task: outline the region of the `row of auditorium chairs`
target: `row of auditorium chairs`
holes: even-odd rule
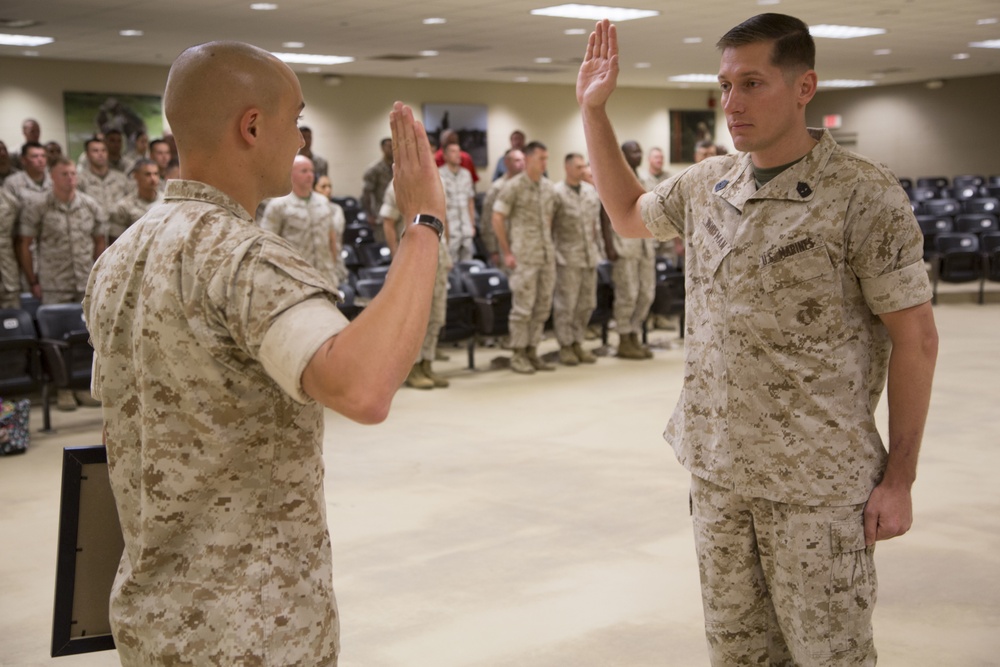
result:
[[[21,296],[26,309],[0,309],[0,396],[13,398],[30,395],[42,391],[43,432],[51,432],[50,406],[52,397],[57,389],[89,391],[91,382],[93,350],[90,344],[80,304],[57,304],[36,306],[30,293]]]
[[[933,303],[937,303],[938,285],[939,281],[954,283],[979,282],[978,302],[983,305],[985,298],[985,285],[987,281],[1000,283],[1000,231],[995,230],[979,234],[964,232],[945,232],[936,234],[934,241],[934,248],[930,258],[933,266]]]
[[[505,336],[509,333],[508,323],[512,297],[507,275],[498,269],[489,267],[480,259],[458,262],[448,274],[448,288],[446,320],[439,337],[441,343],[466,343],[469,370],[475,368],[475,345],[478,339],[493,339]],[[683,338],[684,324],[684,273],[665,258],[657,258],[656,266],[657,276],[656,293],[651,312],[665,316],[680,315],[680,331]],[[389,267],[385,265],[373,266],[360,266],[348,282],[340,286],[345,298],[339,307],[350,318],[356,317],[363,309],[365,303],[376,295],[384,283]],[[605,261],[598,264],[597,304],[588,324],[601,327],[603,344],[607,344],[609,323],[613,315],[614,292],[610,262]]]

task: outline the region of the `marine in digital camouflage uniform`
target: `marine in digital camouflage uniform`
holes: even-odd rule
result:
[[[448,218],[446,222],[448,230],[449,254],[453,263],[472,259],[475,253],[474,238],[476,230],[476,220],[474,204],[475,190],[469,172],[461,166],[461,149],[456,142],[444,147],[445,164],[439,168],[444,187],[448,210]]]
[[[234,42],[215,42],[189,48],[172,64],[164,96],[165,114],[175,134],[184,176],[196,175],[205,180],[171,180],[164,200],[108,249],[92,271],[84,308],[95,351],[93,390],[103,401],[110,476],[125,544],[110,602],[110,620],[119,657],[125,667],[160,665],[337,665],[339,621],[333,590],[330,538],[325,515],[323,445],[324,405],[364,424],[383,421],[422,337],[437,259],[438,235],[426,225],[410,230],[401,246],[395,271],[363,317],[349,324],[336,307],[337,288],[284,240],[259,228],[250,215],[262,198],[289,191],[292,159],[304,142],[296,124],[303,107],[301,88],[292,70],[264,50]],[[397,103],[390,117],[399,152],[400,204],[407,215],[444,216],[444,201],[427,139],[409,108]]]
[[[687,307],[684,388],[664,435],[692,476],[691,500],[710,655],[713,665],[875,665],[871,620],[877,586],[873,557],[875,541],[905,534],[912,522],[911,488],[929,401],[937,345],[920,232],[905,194],[887,168],[839,148],[828,133],[806,129],[804,108],[816,91],[813,42],[804,23],[791,17],[766,13],[737,26],[720,41],[722,104],[738,154],[705,160],[644,194],[614,149],[614,134],[604,106],[615,85],[617,36],[607,21],[598,24],[579,74],[578,94],[599,190],[617,228],[632,236],[685,237]],[[887,452],[872,416],[888,378],[890,435]]]
[[[16,256],[14,236],[19,209],[19,204],[16,198],[6,190],[0,189],[0,308],[19,308],[21,287],[20,272]]]
[[[441,240],[431,308],[426,331],[419,354],[405,382],[407,386],[421,389],[446,388],[451,384],[448,380],[434,371],[432,365],[435,359],[440,332],[446,321],[448,284],[448,273],[452,265],[448,249],[448,241],[446,233]],[[394,186],[391,180],[383,195],[382,205],[378,213],[378,219],[383,221],[384,235],[394,257],[407,226],[397,206]]]
[[[500,256],[499,244],[492,223],[492,212],[497,195],[505,183],[524,170],[524,154],[518,149],[511,149],[507,150],[503,158],[506,168],[504,174],[493,181],[483,198],[481,215],[479,223],[479,233],[483,244],[489,256],[490,263],[506,272],[507,270]]]
[[[116,203],[109,211],[108,236],[109,242],[112,242],[123,234],[127,228],[142,217],[154,205],[163,200],[159,187],[159,173],[156,163],[143,157],[136,161],[131,174],[135,186],[130,194]]]
[[[131,189],[129,181],[124,173],[110,167],[108,160],[108,151],[104,142],[98,139],[91,139],[86,142],[86,149],[85,154],[88,158],[86,165],[78,168],[78,190],[94,198],[109,213],[116,204],[130,193]]]
[[[314,175],[312,162],[309,158],[299,155],[294,162],[292,173],[292,193],[272,199],[267,204],[262,215],[261,227],[283,238],[296,248],[309,263],[336,285],[347,279],[347,271],[340,253],[337,229],[343,230],[345,224],[343,209],[312,190]]]
[[[553,327],[560,346],[559,359],[562,364],[596,363],[596,357],[582,347],[588,323],[596,306],[597,270],[599,251],[597,244],[601,205],[595,187],[580,180],[586,163],[580,154],[569,154],[565,160],[566,179],[554,186],[559,201],[553,220],[553,237],[556,259],[556,274],[553,304]]]
[[[67,158],[60,158],[50,170],[54,190],[42,197],[33,197],[23,206],[20,218],[18,256],[22,271],[36,297],[40,297],[42,304],[78,302],[82,300],[88,277],[95,260],[104,249],[107,230],[107,215],[97,201],[85,194],[76,191],[75,165]],[[32,242],[38,240],[34,262],[30,250]]]
[[[529,374],[538,370],[549,371],[555,368],[537,356],[537,346],[542,339],[545,323],[550,316],[555,282],[555,250],[552,240],[552,218],[558,202],[552,182],[544,174],[547,162],[547,149],[539,142],[531,142],[524,148],[526,170],[503,185],[493,206],[493,226],[507,267],[511,272],[512,305],[509,316],[510,343],[514,351],[510,366],[515,372]]]

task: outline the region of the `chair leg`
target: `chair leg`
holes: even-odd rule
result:
[[[468,370],[475,370],[474,358],[475,340],[475,336],[469,338],[467,345],[468,365]]]
[[[52,433],[50,412],[51,386],[48,384],[44,384],[42,390],[43,427],[40,431],[44,433]]]

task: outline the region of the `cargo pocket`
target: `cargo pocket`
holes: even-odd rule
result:
[[[838,653],[857,649],[866,645],[872,641],[872,614],[876,599],[877,583],[873,558],[873,548],[867,548],[865,544],[863,520],[834,521],[830,526],[832,560],[830,578],[830,592],[829,613],[831,652]]]

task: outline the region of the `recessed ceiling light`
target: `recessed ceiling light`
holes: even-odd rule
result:
[[[19,46],[31,47],[45,45],[53,42],[55,38],[38,36],[7,34],[0,34],[0,45]]]
[[[684,44],[699,44],[703,42],[703,39],[700,37],[687,37],[682,40]]]
[[[885,29],[865,27],[821,24],[809,27],[809,32],[813,37],[839,39],[849,39],[883,34],[887,33]]]
[[[528,82],[529,78],[525,76],[515,77],[514,81],[520,83]]]
[[[884,48],[886,49],[877,49],[873,51],[873,55],[879,56],[888,55],[892,53],[891,49]]]
[[[965,60],[970,58],[970,54],[966,53],[957,53],[952,56],[952,59],[957,60]]]
[[[833,80],[818,81],[818,87],[842,88],[866,87],[875,85],[875,81],[869,80],[831,79]]]
[[[119,35],[125,37],[139,37],[144,35],[144,32],[141,30],[127,29],[119,31]]]
[[[278,9],[278,5],[273,3],[253,3],[249,6],[252,10],[263,11],[270,11]]]
[[[539,57],[534,59],[535,64],[548,64],[553,62],[552,58],[548,57]]]
[[[871,75],[872,79],[880,80],[881,79],[885,78],[885,73],[876,71],[877,72],[872,72]]]
[[[992,25],[998,23],[998,18],[985,18],[977,21],[977,25]]]
[[[651,63],[647,62],[639,62],[634,64],[634,66],[639,69],[646,69],[651,68]]]
[[[718,83],[718,75],[714,74],[685,74],[683,75],[673,76],[669,77],[668,81],[688,83]]]
[[[23,50],[23,55],[29,57],[38,57],[40,54],[40,52],[31,50],[25,50],[24,52]]]
[[[580,28],[576,28],[572,29],[568,29],[564,30],[564,34],[573,36],[574,35],[582,35],[587,34],[587,30]]]
[[[416,72],[414,77],[421,78],[429,78],[430,74],[426,72]]]
[[[319,67],[308,67],[306,71],[309,73],[319,73],[323,70]]]
[[[989,48],[1000,49],[1000,39],[990,40],[977,42],[973,42],[969,43],[969,46],[980,48]]]
[[[285,48],[291,48],[293,49],[304,48],[305,46],[304,42],[292,41],[287,42],[283,42],[282,45]]]
[[[423,19],[423,24],[428,25],[433,25],[444,24],[448,22],[445,18],[435,17],[427,18]]]
[[[614,22],[619,22],[652,17],[660,15],[660,11],[628,8],[570,3],[531,10],[531,14],[545,16],[578,19],[601,20],[606,18]]]
[[[758,0],[757,3],[758,5],[763,6],[775,5],[780,4],[780,0]]]
[[[424,50],[419,53],[420,56],[425,57],[435,57],[439,55],[439,52],[435,50]]]
[[[356,58],[342,56],[294,53],[273,53],[274,56],[287,63],[314,65],[333,65],[353,62]]]

